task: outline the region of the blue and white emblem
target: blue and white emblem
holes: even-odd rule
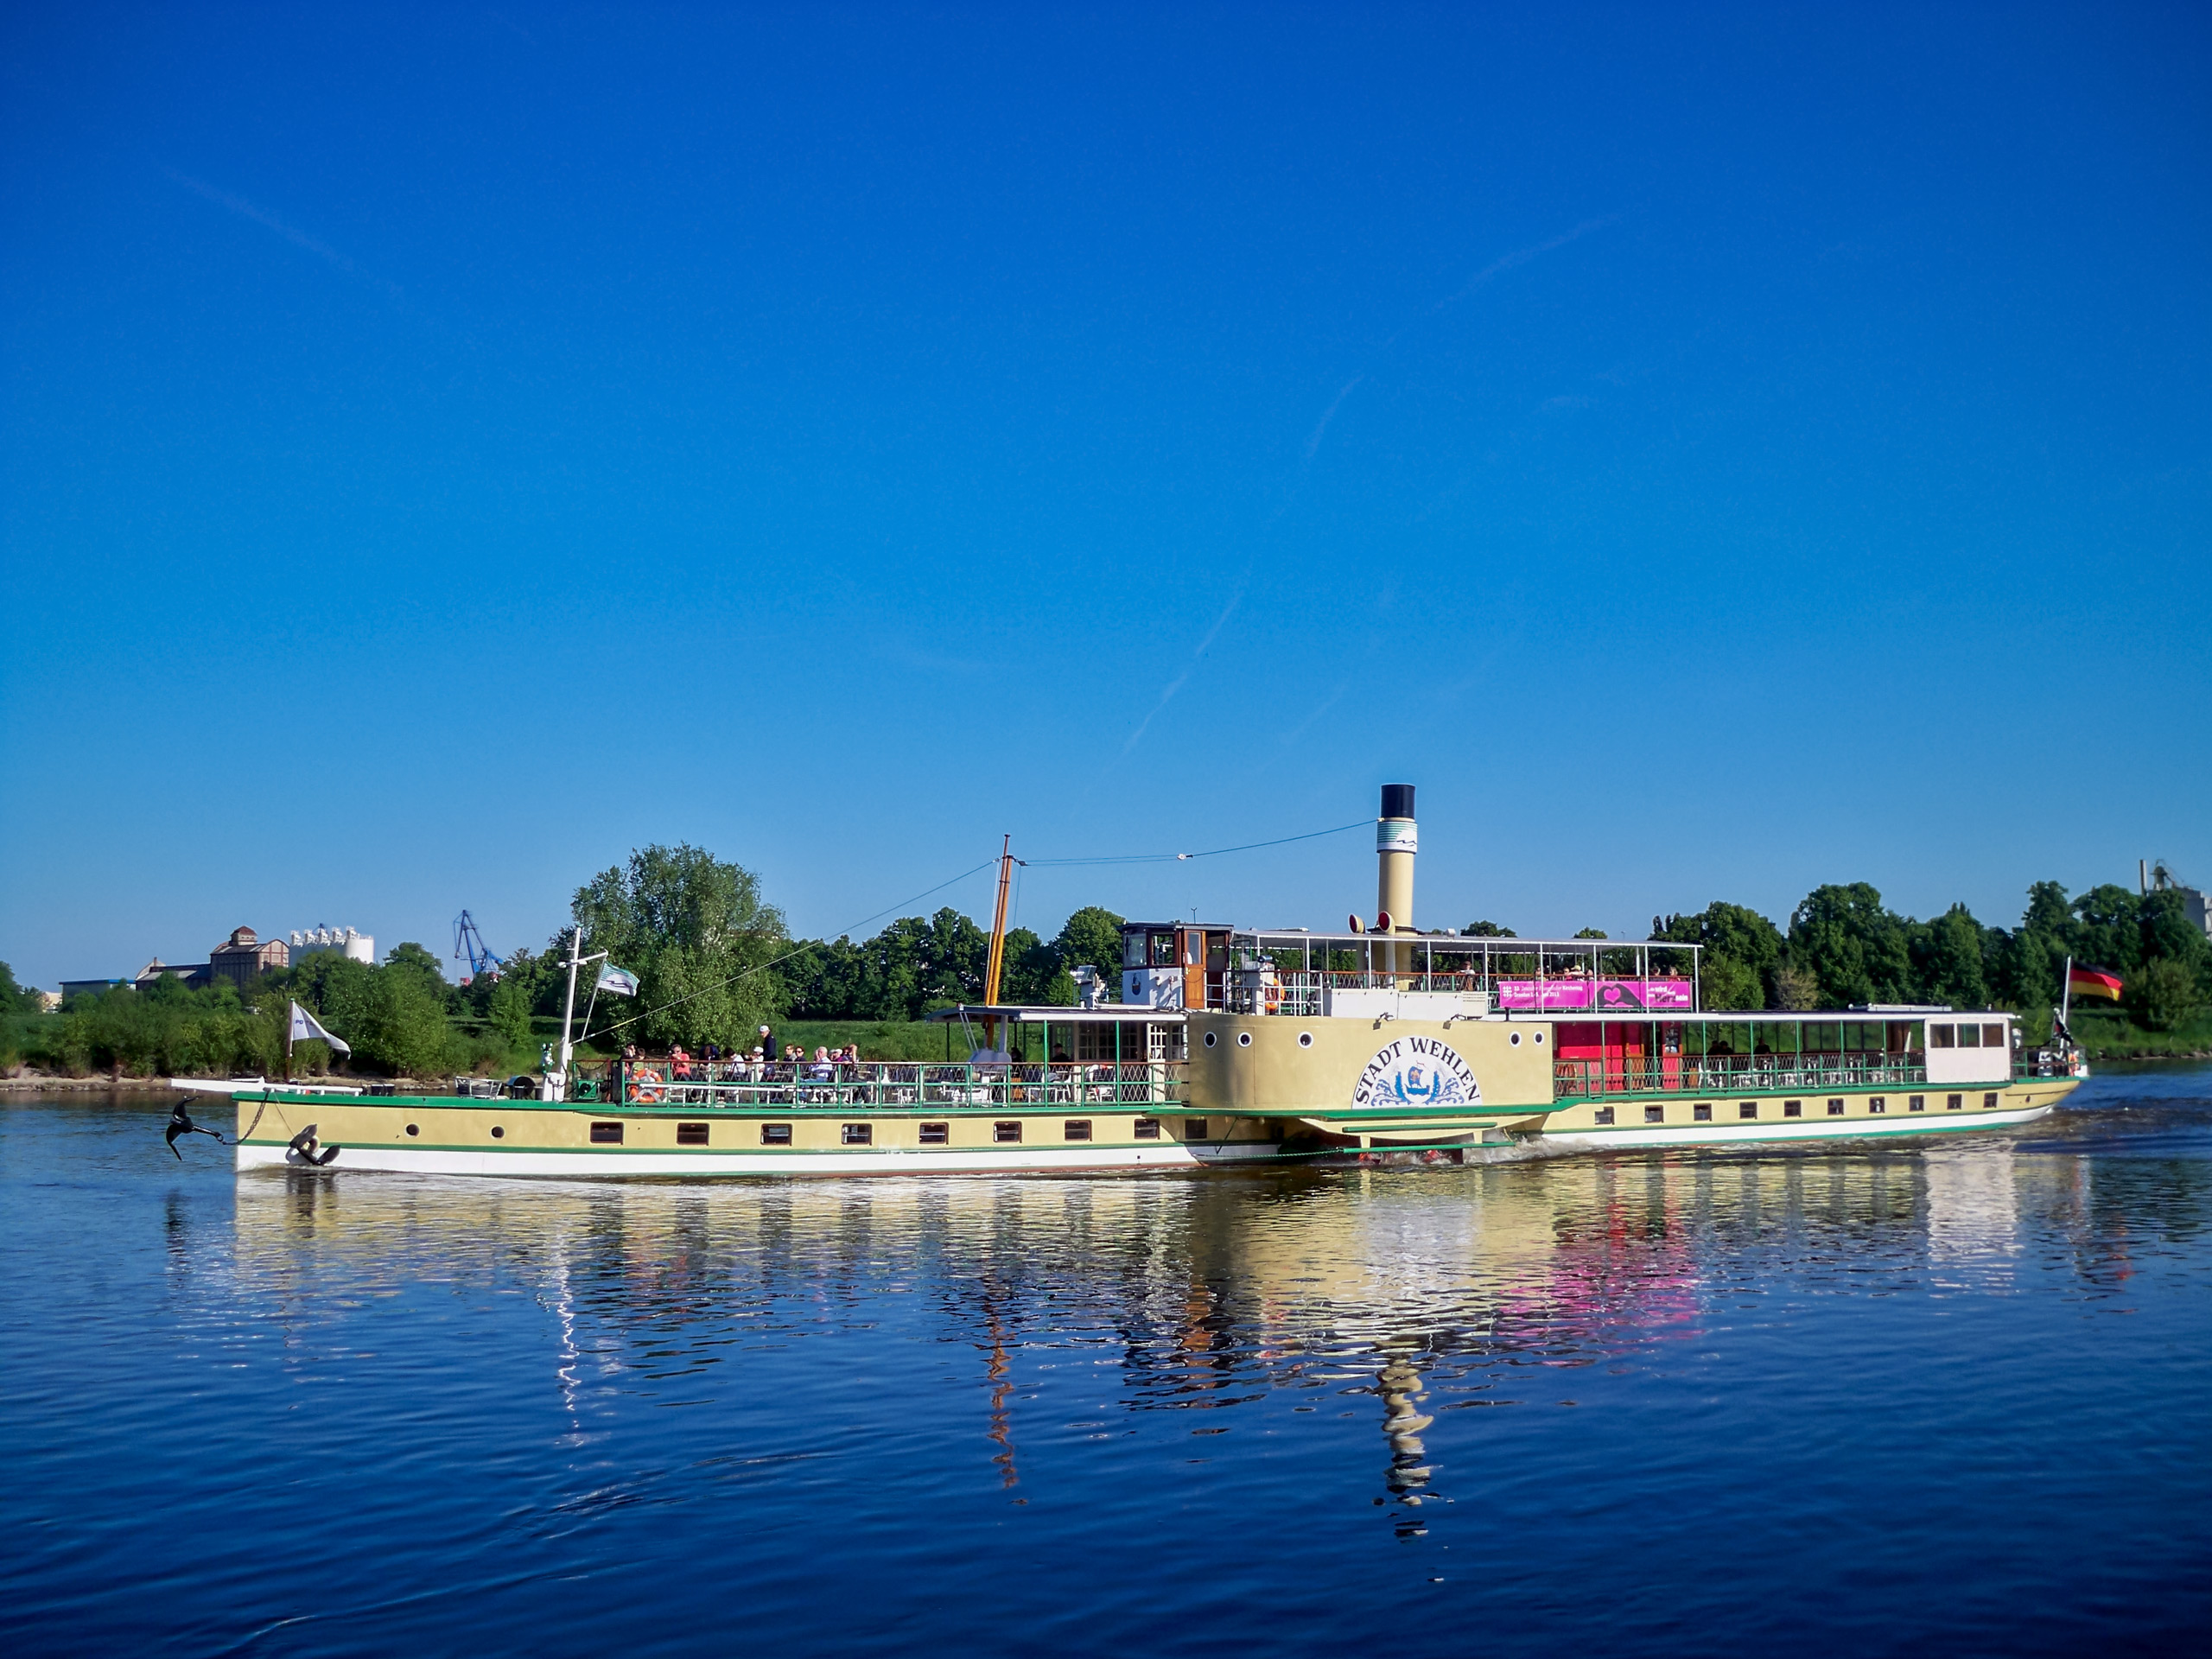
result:
[[[1431,1109],[1443,1107],[1478,1105],[1481,1101],[1479,1086],[1470,1064],[1446,1041],[1424,1036],[1412,1035],[1395,1040],[1378,1051],[1363,1071],[1353,1090],[1352,1109]]]

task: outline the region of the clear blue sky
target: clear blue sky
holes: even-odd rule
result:
[[[1816,882],[1871,880],[1900,909],[2016,919],[2028,881],[2129,880],[2145,855],[2212,883],[2212,587],[2207,573],[2212,27],[2202,8],[1114,11],[11,7],[0,22],[0,528],[10,621],[0,686],[0,955],[31,983],[198,957],[230,927],[347,924],[443,951],[464,905],[499,948],[545,939],[576,884],[645,842],[690,840],[753,868],[801,932],[836,931],[987,858],[1005,830],[1036,857],[1216,848],[1370,816],[1380,781],[1421,785],[1421,923],[1626,932],[1725,896],[1780,918]],[[1357,834],[1234,860],[1027,872],[1020,919],[1048,933],[1075,905],[1322,925],[1375,902],[1370,840]],[[949,896],[987,918],[983,877]]]

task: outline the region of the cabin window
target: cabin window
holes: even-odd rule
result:
[[[1599,1125],[1612,1125],[1615,1121],[1615,1109],[1611,1107],[1597,1108],[1594,1113],[1594,1122]]]
[[[1756,1102],[1745,1102],[1739,1105],[1739,1118],[1746,1120],[1756,1119],[1758,1115],[1758,1108]]]
[[[1950,1048],[1955,1046],[1955,1028],[1948,1025],[1931,1025],[1929,1028],[1929,1036],[1930,1046],[1936,1048]]]
[[[993,1140],[998,1143],[1017,1143],[1022,1141],[1022,1123],[1019,1121],[995,1121],[993,1127]]]
[[[1543,1031],[1539,1030],[1534,1033],[1534,1041],[1537,1046],[1541,1046],[1545,1042]]]
[[[1909,1111],[1916,1113],[1925,1111],[1925,1096],[1913,1095],[1909,1097]]]
[[[1156,968],[1173,968],[1178,965],[1175,947],[1175,937],[1172,931],[1156,931],[1150,934],[1150,966]]]
[[[1518,1031],[1510,1033],[1510,1044],[1516,1046],[1519,1046],[1522,1040],[1522,1035]]]
[[[847,1122],[840,1126],[842,1144],[849,1146],[864,1146],[872,1144],[872,1124]]]
[[[1185,1134],[1187,1140],[1196,1141],[1208,1138],[1209,1120],[1203,1118],[1189,1118],[1185,1120]]]
[[[919,1143],[925,1145],[942,1145],[949,1143],[949,1124],[944,1122],[925,1122],[919,1125],[918,1135]]]
[[[1977,1047],[1980,1046],[1980,1031],[1979,1026],[1967,1024],[1957,1027],[1957,1043],[1959,1047]]]
[[[1253,1039],[1251,1033],[1247,1030],[1237,1033],[1237,1043],[1240,1047],[1249,1047],[1252,1044]]]
[[[1878,1115],[1886,1115],[1886,1097],[1876,1096],[1870,1099],[1869,1107],[1870,1113]]]
[[[589,1135],[590,1141],[594,1144],[621,1144],[624,1140],[624,1125],[619,1122],[594,1122],[590,1125]]]
[[[1089,1120],[1068,1120],[1064,1122],[1064,1140],[1070,1141],[1090,1141],[1092,1138],[1092,1122]]]
[[[1802,1102],[1795,1100],[1789,1100],[1783,1103],[1783,1112],[1786,1118],[1802,1117]]]
[[[1947,1109],[1955,1111],[1962,1109],[1963,1098],[1961,1094],[1951,1094],[1947,1096]]]
[[[1134,1138],[1140,1140],[1157,1140],[1160,1137],[1161,1127],[1159,1120],[1141,1117],[1135,1120],[1133,1129]]]
[[[1984,1095],[1982,1103],[1984,1109],[1993,1109],[1999,1106],[1999,1096],[1994,1093],[1987,1093]]]
[[[497,1125],[491,1127],[490,1133],[492,1138],[498,1139],[504,1138],[504,1127]]]
[[[709,1144],[709,1124],[703,1122],[680,1122],[677,1128],[677,1141],[679,1146],[704,1146]]]
[[[1845,1109],[1844,1100],[1833,1098],[1827,1101],[1827,1116],[1843,1116]]]
[[[405,1134],[411,1137],[419,1135],[419,1125],[413,1123],[405,1125]],[[594,1140],[600,1139],[596,1132],[599,1126],[594,1125]],[[619,1126],[615,1126],[618,1131],[615,1139],[620,1140]]]
[[[1708,1103],[1700,1103],[1694,1105],[1694,1122],[1711,1122],[1713,1118],[1713,1106]]]
[[[1146,936],[1141,931],[1133,931],[1123,934],[1124,964],[1127,968],[1141,969],[1147,966]]]
[[[1982,1046],[1986,1047],[2005,1047],[2005,1028],[2001,1023],[1991,1023],[1982,1027]]]
[[[1664,1112],[1662,1107],[1656,1106],[1646,1106],[1643,1109],[1643,1119],[1646,1123],[1656,1123],[1663,1122]]]
[[[1298,1045],[1302,1048],[1310,1048],[1313,1045],[1313,1039],[1311,1032],[1301,1032],[1298,1037]]]
[[[1208,1048],[1216,1047],[1217,1041],[1217,1033],[1212,1031],[1207,1031],[1203,1037],[1203,1046]]]
[[[787,1146],[792,1143],[792,1126],[788,1123],[763,1123],[760,1135],[763,1146]]]

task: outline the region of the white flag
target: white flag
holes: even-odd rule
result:
[[[608,963],[602,965],[596,981],[596,989],[613,995],[631,997],[637,996],[639,990],[639,980],[634,973]]]
[[[350,1055],[350,1046],[327,1031],[313,1014],[294,1000],[290,1004],[290,1022],[289,1037],[292,1041],[319,1039],[324,1041],[336,1052]]]

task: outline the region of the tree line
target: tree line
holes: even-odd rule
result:
[[[1654,917],[1653,941],[1703,945],[1702,994],[1708,1008],[1793,1010],[1888,1002],[2013,1008],[2037,1035],[2060,995],[2066,958],[2121,973],[2127,1014],[2146,1030],[2170,1031],[2212,1001],[2212,948],[2171,890],[2142,895],[2108,883],[2071,898],[2058,882],[2036,882],[2017,928],[1986,925],[1961,904],[1927,921],[1897,914],[1867,883],[1815,887],[1781,926],[1749,907],[1719,900],[1694,913]],[[988,933],[956,908],[894,920],[868,939],[794,940],[753,874],[696,847],[654,845],[600,873],[574,893],[569,910],[588,945],[639,976],[636,999],[594,994],[595,968],[579,977],[579,1037],[604,1053],[627,1045],[749,1047],[760,1026],[789,1020],[905,1021],[985,996]],[[353,1047],[348,1071],[422,1077],[535,1064],[541,1039],[531,1023],[561,1015],[566,988],[567,930],[538,951],[517,950],[499,973],[454,986],[422,944],[404,942],[375,965],[321,952],[240,988],[226,982],[191,988],[175,978],[74,998],[58,1016],[45,1016],[0,963],[0,1066],[27,1059],[60,1071],[113,1070],[135,1075],[274,1075],[283,1062],[288,1006],[296,998]],[[1000,1000],[1062,1007],[1075,1002],[1074,967],[1089,963],[1117,985],[1122,918],[1099,906],[1077,910],[1051,940],[1025,928],[1007,933]],[[322,1071],[331,1058],[319,1042],[294,1055],[296,1071]],[[1496,921],[1464,927],[1462,937],[1515,938]]]
[[[2171,1031],[2212,999],[2212,945],[2172,890],[2140,894],[2116,884],[2100,885],[2072,898],[2056,880],[2033,883],[2018,926],[2009,929],[1982,924],[1961,904],[1929,920],[1916,920],[1888,909],[1877,889],[1865,883],[1818,887],[1792,911],[1786,931],[1750,908],[1719,901],[1696,913],[1655,918],[1653,938],[1705,946],[1701,987],[1706,1006],[1719,1009],[1807,1009],[1879,1003],[1944,1003],[1961,1007],[2002,1007],[2021,1013],[2037,1034],[2047,1034],[2048,1012],[2061,1001],[2066,960],[2122,975],[2126,1012],[2136,1024],[2152,1031]]]

